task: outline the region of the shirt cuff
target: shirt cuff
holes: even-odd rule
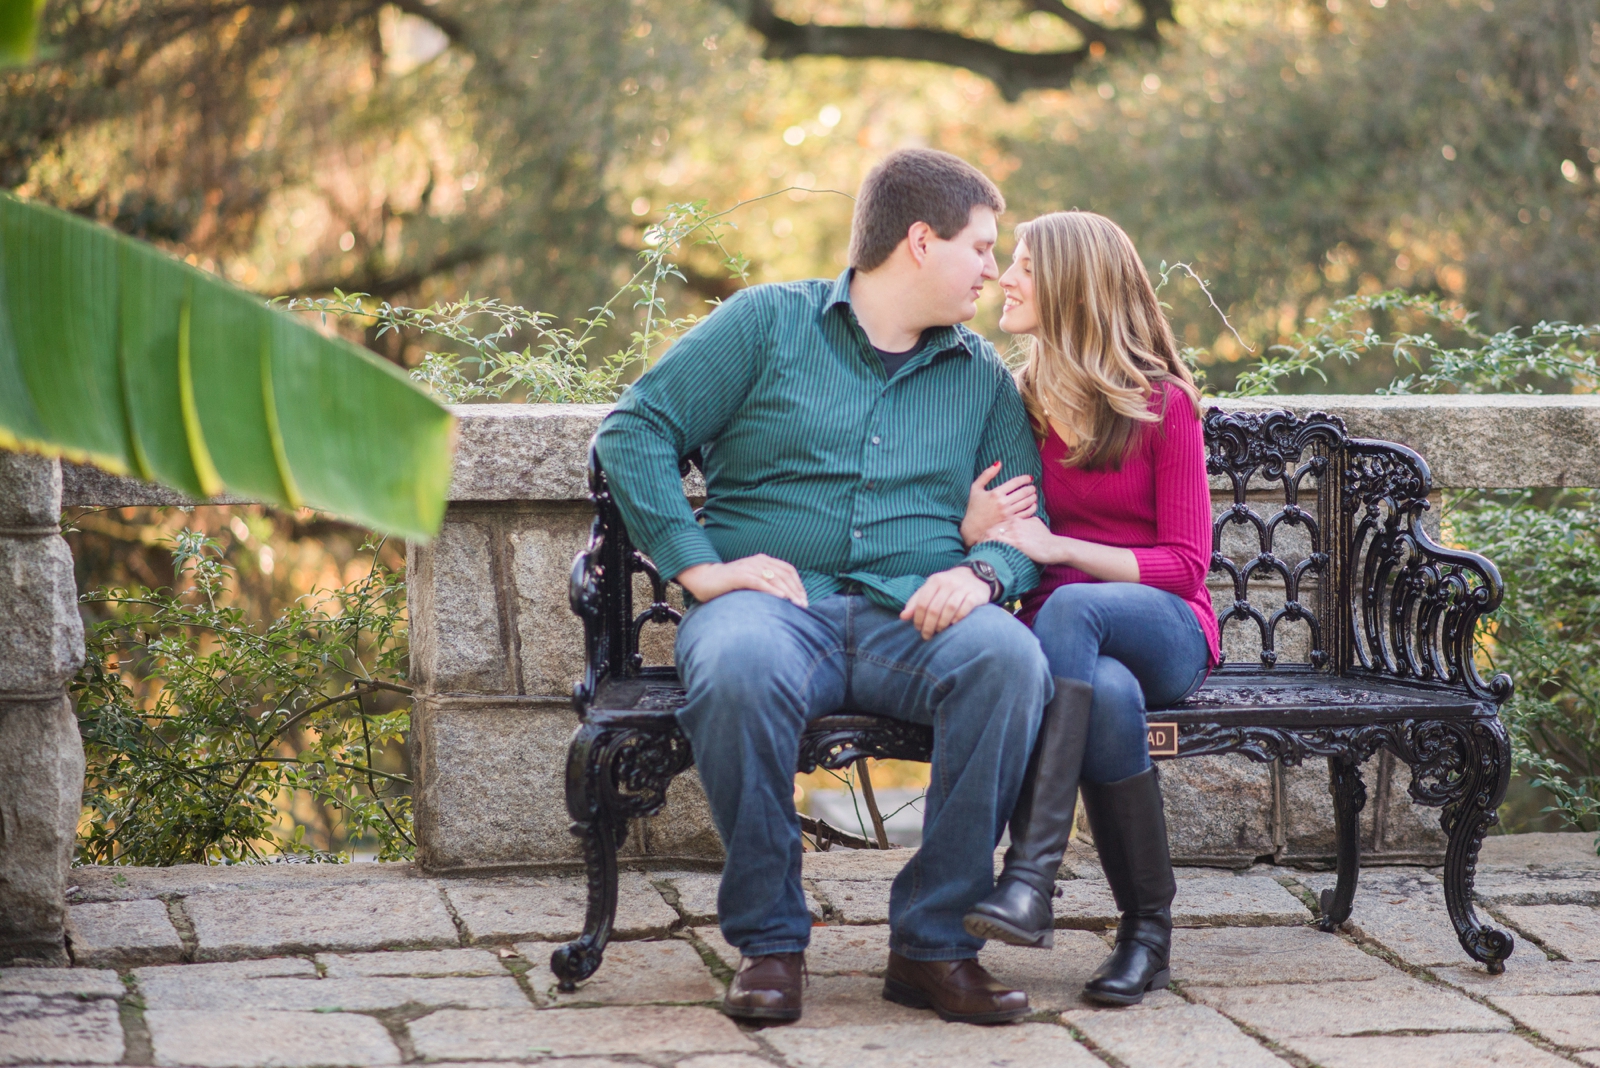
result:
[[[721,559],[701,528],[696,525],[689,529],[676,531],[659,540],[648,553],[662,579],[670,581],[689,568],[703,563],[722,563]]]
[[[1000,542],[983,542],[972,547],[965,556],[965,561],[981,561],[987,563],[993,567],[1004,591],[1002,601],[1009,601],[1020,595],[1033,585],[1036,580],[1028,581],[1025,585],[1019,584],[1017,572],[1010,558],[1010,554],[1018,551]]]

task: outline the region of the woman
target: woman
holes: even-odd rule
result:
[[[995,891],[965,916],[969,933],[1021,945],[1050,946],[1054,879],[1067,842],[1080,777],[1088,821],[1121,916],[1115,949],[1085,986],[1086,998],[1109,1004],[1132,1004],[1168,984],[1173,880],[1158,778],[1147,753],[1145,709],[1178,703],[1198,688],[1219,658],[1218,626],[1204,582],[1211,552],[1211,518],[1198,395],[1133,244],[1122,230],[1104,216],[1074,211],[1045,215],[1019,227],[1015,260],[1000,281],[1006,296],[1001,328],[1028,337],[1029,355],[1017,379],[1040,442],[1048,528],[1034,513],[1035,492],[1026,475],[985,491],[997,467],[977,480],[962,533],[969,541],[1004,540],[1044,566],[1041,582],[1023,601],[1022,619],[1031,623],[1056,677],[1056,688],[1011,826],[1012,844]]]

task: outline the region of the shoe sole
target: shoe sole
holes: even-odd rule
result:
[[[802,1015],[802,1009],[735,1008],[723,1003],[720,1008],[723,1014],[733,1019],[756,1023],[784,1023],[798,1021]]]
[[[1143,990],[1133,995],[1121,995],[1084,988],[1083,995],[1087,1000],[1101,1004],[1120,1006],[1127,1006],[1142,1003],[1145,993],[1155,990],[1163,990],[1168,988],[1171,982],[1170,969],[1164,969],[1153,977]]]
[[[1008,1023],[1026,1016],[1031,1009],[1026,1008],[985,1013],[959,1014],[949,1012],[941,1008],[919,989],[892,979],[886,979],[882,995],[885,1000],[915,1009],[931,1009],[944,1021],[974,1024],[989,1024]]]
[[[1010,945],[1026,948],[1053,949],[1053,928],[1040,932],[1025,931],[998,919],[974,912],[966,915],[962,921],[965,931],[974,937],[987,940],[997,940]]]

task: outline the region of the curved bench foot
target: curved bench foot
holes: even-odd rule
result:
[[[1321,917],[1317,926],[1325,932],[1333,932],[1350,917],[1358,881],[1360,864],[1360,814],[1366,803],[1367,795],[1356,753],[1328,757],[1330,788],[1334,804],[1337,862],[1337,882],[1335,888],[1322,891],[1320,898]]]
[[[1457,721],[1412,721],[1397,752],[1412,768],[1411,795],[1418,803],[1444,807],[1439,820],[1448,840],[1443,878],[1446,907],[1463,949],[1473,959],[1486,965],[1490,973],[1500,973],[1514,948],[1513,936],[1479,921],[1472,902],[1477,858],[1485,833],[1498,822],[1497,810],[1508,787],[1511,765],[1510,744],[1503,724],[1496,717]]]

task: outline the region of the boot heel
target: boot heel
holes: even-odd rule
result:
[[[897,980],[886,978],[882,994],[883,999],[898,1004],[917,1009],[927,1009],[932,1007],[932,1003],[925,994],[916,988]]]
[[[1169,988],[1171,981],[1170,969],[1163,969],[1155,975],[1145,987],[1145,991],[1154,991],[1165,990]]]

